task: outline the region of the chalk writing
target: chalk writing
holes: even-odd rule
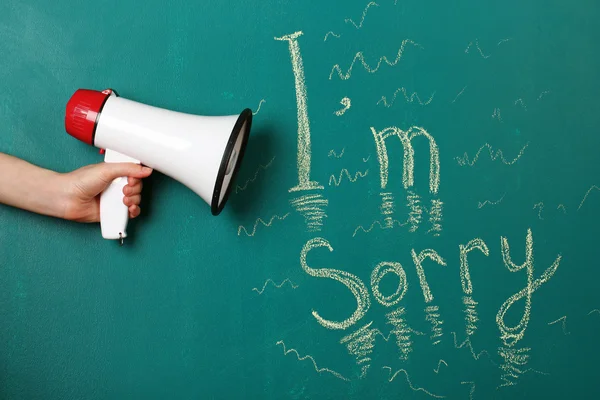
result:
[[[337,34],[333,33],[335,32],[330,31],[328,32],[327,32],[324,38],[324,41],[327,41],[328,37],[331,36],[335,37],[336,38],[340,38],[341,35]]]
[[[280,284],[275,283],[272,279],[268,278],[265,282],[262,288],[263,289],[253,288],[252,290],[257,292],[259,296],[263,293],[269,283],[270,283],[277,288],[281,288],[284,284],[288,283],[292,288],[292,289],[296,289],[298,286],[296,285],[287,278],[283,280]]]
[[[349,381],[349,380],[337,372],[332,370],[328,368],[319,368],[314,358],[310,355],[300,356],[297,350],[292,348],[286,349],[285,343],[281,340],[275,343],[277,346],[281,345],[283,349],[285,355],[291,353],[295,353],[299,361],[303,361],[307,359],[311,361],[316,372],[320,374],[323,372],[327,372],[331,374],[337,378],[345,381]]]
[[[403,372],[406,376],[406,380],[410,388],[414,391],[421,391],[427,394],[432,397],[437,398],[443,398],[446,396],[442,396],[436,395],[422,388],[415,388],[410,380],[408,373],[405,369],[403,369],[397,370],[393,375],[392,372],[392,368],[388,366],[384,366],[383,369],[388,369],[390,374],[390,378],[387,381],[392,382],[399,373]]]
[[[480,55],[485,59],[486,59],[490,57],[490,55],[485,55],[479,45],[478,40],[477,38],[474,42],[470,42],[464,52],[468,54],[472,46],[474,43]]]
[[[447,368],[448,366],[448,364],[442,359],[441,358],[438,362],[437,368],[434,369],[434,372],[437,374],[439,374],[440,368],[443,363]]]
[[[352,61],[347,71],[344,73],[338,63],[332,67],[329,77],[330,81],[332,79],[334,72],[338,72],[337,73],[340,79],[345,80],[349,79],[352,75],[352,71],[357,60],[359,60],[364,69],[369,73],[374,73],[378,71],[382,63],[386,62],[385,63],[390,66],[395,66],[399,62],[402,57],[404,51],[407,44],[422,48],[422,46],[412,41],[413,40],[405,39],[402,43],[398,51],[395,60],[391,61],[385,56],[380,57],[375,67],[371,67],[365,60],[362,52],[357,52]]]
[[[237,193],[246,190],[249,184],[255,182],[261,170],[263,171],[268,169],[272,164],[275,158],[274,156],[269,162],[265,165],[260,164],[255,173],[253,177],[249,179],[241,186],[236,186],[235,192]]]
[[[391,100],[388,102],[386,96],[382,96],[380,100],[377,103],[378,106],[381,102],[387,108],[392,107],[397,97],[398,93],[402,93],[407,103],[413,103],[415,98],[419,104],[423,106],[430,104],[433,99],[435,95],[435,92],[433,92],[429,99],[424,102],[421,100],[417,92],[413,92],[409,97],[406,90],[403,86],[400,88],[396,89]]]
[[[340,158],[344,155],[345,149],[344,147],[339,154],[334,151],[333,149],[329,151],[328,156],[329,157]]]
[[[412,342],[411,335],[412,331],[407,322],[405,317],[406,311],[404,307],[399,307],[399,308],[386,314],[387,325],[388,324],[392,326],[391,334],[392,332],[396,338],[396,343],[400,353],[398,357],[402,360],[408,360],[409,356],[412,351]]]
[[[468,86],[464,86],[462,89],[456,96],[452,102],[453,103],[455,103],[457,100],[463,93],[467,87]]]
[[[308,232],[314,232],[319,231],[323,225],[323,219],[327,217],[325,210],[328,204],[328,200],[324,198],[321,193],[317,192],[318,193],[312,193],[306,194],[294,199],[290,200],[290,204],[300,213],[304,216]]]
[[[286,215],[281,216],[275,215],[270,218],[269,222],[266,222],[260,218],[258,218],[254,224],[252,231],[250,232],[243,226],[239,226],[238,229],[238,236],[241,235],[242,230],[247,236],[251,237],[255,235],[258,226],[261,224],[266,227],[270,227],[273,222],[275,219],[279,220],[283,220],[289,216],[289,213],[284,214]]]
[[[514,347],[523,337],[527,328],[530,316],[533,293],[552,278],[560,263],[561,258],[559,254],[551,266],[543,272],[540,278],[534,279],[533,248],[533,238],[531,229],[528,229],[525,246],[525,260],[523,264],[517,266],[512,260],[508,240],[501,236],[501,250],[504,263],[509,272],[517,272],[525,268],[527,276],[527,286],[508,298],[502,305],[497,314],[496,320],[500,333],[500,337],[504,346],[499,348],[499,355],[505,360],[501,368],[504,372],[501,378],[504,386],[515,384],[529,358],[529,348],[514,349]],[[517,301],[525,298],[525,305],[522,317],[516,326],[507,326],[504,319],[507,312]]]
[[[489,250],[483,239],[477,238],[470,241],[465,245],[459,245],[460,259],[460,271],[461,283],[464,295],[463,298],[466,328],[467,337],[472,335],[477,328],[478,317],[476,308],[477,304],[472,297],[473,290],[468,261],[468,253],[476,249],[482,252],[485,256],[489,256]]]
[[[579,211],[587,199],[588,196],[592,190],[600,191],[600,189],[598,186],[594,185],[592,185],[586,193],[579,205],[578,209],[577,210]]]
[[[351,19],[346,17],[345,21],[346,23],[350,23],[357,29],[358,29],[362,28],[365,18],[370,7],[375,6],[373,7],[377,7],[379,6],[377,3],[373,2],[369,2],[363,11],[361,19],[358,25]]]
[[[370,356],[373,351],[375,340],[376,329],[370,328],[372,321],[367,324],[353,333],[341,339],[340,343],[346,345],[349,354],[355,356],[357,365],[361,365],[361,373],[360,378],[364,377],[369,369],[371,360]]]
[[[341,184],[343,176],[345,175],[349,181],[353,183],[356,182],[359,177],[362,178],[368,175],[368,169],[363,172],[357,171],[354,176],[354,177],[351,176],[347,169],[342,169],[339,175],[339,177],[337,180],[335,175],[331,175],[329,179],[329,186],[336,185],[334,186],[338,186]]]
[[[325,247],[332,253],[333,249],[327,240],[320,238],[315,238],[308,241],[304,246],[301,252],[300,261],[303,270],[311,276],[332,279],[341,283],[347,287],[355,297],[357,304],[356,311],[348,318],[341,321],[332,321],[322,318],[317,311],[312,310],[312,314],[319,324],[329,329],[338,329],[343,330],[354,324],[364,316],[370,306],[370,300],[367,288],[361,280],[354,275],[344,271],[333,269],[327,269],[325,268],[317,269],[309,267],[306,258],[308,253],[314,248]]]
[[[426,249],[417,254],[414,249],[411,249],[411,255],[414,262],[426,305],[425,311],[426,315],[426,319],[431,325],[431,331],[432,333],[430,337],[433,345],[440,343],[440,339],[437,339],[443,335],[442,326],[443,322],[440,318],[439,310],[438,306],[431,304],[434,298],[429,287],[422,264],[424,260],[428,258],[442,266],[446,266],[446,262],[439,255],[434,249]]]
[[[484,208],[483,207],[487,204],[492,205],[496,205],[500,203],[503,199],[505,197],[506,193],[504,193],[498,200],[494,201],[488,200],[483,201],[485,202],[478,202],[478,209]]]
[[[350,98],[346,97],[345,97],[341,99],[340,104],[342,104],[344,107],[341,109],[334,112],[335,115],[338,116],[342,116],[351,106],[351,102]]]
[[[562,317],[561,317],[554,321],[548,323],[548,325],[552,325],[557,323],[560,321],[562,321],[561,326],[562,324],[562,330],[564,335],[568,335],[571,333],[566,331],[566,321],[567,317],[566,315]]]
[[[469,157],[467,153],[464,153],[463,157],[455,157],[457,163],[461,166],[467,165],[472,167],[477,161],[483,149],[488,149],[491,160],[494,161],[499,158],[504,165],[511,165],[515,163],[520,159],[529,144],[530,143],[526,143],[515,158],[511,160],[507,160],[504,156],[503,152],[500,149],[494,152],[492,146],[487,143],[485,143],[477,152],[472,161],[469,161]]]
[[[254,114],[252,115],[257,115],[259,112],[261,108],[261,105],[267,101],[265,99],[261,99],[259,103],[256,111],[252,113]]]

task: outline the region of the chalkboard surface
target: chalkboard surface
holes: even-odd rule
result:
[[[97,150],[66,135],[63,123],[65,103],[77,88],[113,88],[126,98],[178,111],[207,115],[233,114],[249,106],[255,114],[251,140],[230,202],[218,218],[200,198],[177,182],[157,173],[146,182],[144,216],[133,222],[125,247],[101,238],[98,225],[75,224],[0,206],[0,399],[213,399],[598,398],[600,310],[598,224],[600,220],[600,108],[599,3],[592,1],[375,1],[117,1],[91,2],[4,0],[0,5],[0,150],[47,168],[66,172],[102,159]]]

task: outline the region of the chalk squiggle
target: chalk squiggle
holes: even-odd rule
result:
[[[457,95],[452,102],[453,103],[455,103],[460,96],[462,95],[465,90],[467,86],[465,86]]]
[[[566,208],[564,204],[560,204],[557,206],[557,210],[560,209],[562,209],[564,214],[567,214],[567,212]]]
[[[369,2],[371,3],[368,3],[362,14],[362,17],[359,24],[357,25],[352,19],[348,18],[344,19],[346,23],[352,23],[356,29],[361,29],[369,8],[372,6],[379,6],[378,4],[374,2]]]
[[[391,376],[387,381],[392,382],[397,375],[401,372],[405,374],[407,382],[408,383],[410,388],[414,391],[421,391],[427,394],[432,397],[437,398],[445,398],[445,396],[436,395],[428,391],[423,388],[415,388],[410,380],[408,373],[405,369],[400,369],[397,371],[392,375],[392,368],[388,366],[384,366],[383,369],[388,369]]]
[[[315,371],[319,373],[319,374],[323,372],[327,372],[331,374],[337,378],[345,381],[349,381],[349,379],[343,376],[337,372],[327,368],[319,368],[314,358],[310,355],[300,356],[297,350],[292,348],[287,350],[284,342],[281,340],[276,343],[276,345],[280,345],[283,347],[284,355],[286,355],[291,352],[295,353],[299,361],[303,361],[307,359],[310,359],[314,367]]]
[[[367,158],[362,158],[362,161],[366,163],[367,162],[369,161],[371,155],[369,154]]]
[[[296,285],[287,278],[283,280],[280,284],[276,284],[273,280],[269,278],[265,282],[261,290],[254,288],[252,290],[257,292],[260,296],[263,293],[267,286],[269,282],[270,283],[277,288],[281,288],[285,283],[289,283],[289,285],[293,288],[291,289],[295,289],[299,286]]]
[[[396,220],[391,221],[393,222],[391,226],[387,225],[388,224],[384,225],[382,222],[378,221],[374,221],[367,230],[361,225],[356,228],[353,233],[352,237],[355,237],[359,230],[361,230],[365,233],[369,233],[374,227],[376,225],[380,225],[378,226],[382,229],[391,229],[395,224],[399,227],[405,226],[409,222],[401,223]]]
[[[489,152],[491,160],[494,161],[499,158],[503,163],[507,165],[511,165],[517,162],[521,157],[528,146],[529,142],[525,144],[525,145],[514,159],[510,161],[506,160],[501,149],[494,152],[490,144],[486,143],[479,149],[472,161],[469,161],[469,155],[465,152],[463,157],[455,157],[457,163],[461,166],[467,165],[472,166],[476,163],[480,155],[484,148],[487,148]]]
[[[276,157],[274,156],[267,164],[263,166],[262,164],[258,167],[253,177],[249,179],[245,182],[243,186],[236,186],[235,193],[237,193],[246,190],[247,186],[251,183],[255,182],[257,178],[260,171],[268,169],[271,165]]]
[[[508,38],[500,40],[497,44],[499,47],[499,45],[508,41],[512,40],[512,38]]]
[[[579,210],[583,205],[591,191],[594,189],[599,190],[600,192],[600,188],[598,186],[594,185],[592,185],[588,191],[586,193],[579,206],[577,210],[579,211]]]
[[[402,57],[405,48],[407,44],[411,44],[417,47],[423,48],[420,44],[408,39],[405,39],[402,43],[397,53],[396,57],[393,61],[389,61],[387,57],[385,56],[380,57],[377,63],[376,67],[372,68],[370,66],[365,60],[362,52],[357,52],[352,61],[351,64],[346,73],[343,73],[339,64],[334,65],[329,76],[330,81],[333,75],[336,71],[341,80],[348,80],[351,76],[353,68],[357,60],[359,60],[366,71],[370,73],[374,73],[377,72],[383,62],[384,62],[390,66],[395,66],[399,62]]]
[[[340,38],[341,35],[335,34],[334,32],[331,31],[327,32],[327,33],[324,38],[324,40],[325,42],[330,35],[335,37],[336,38]]]
[[[438,365],[436,369],[434,369],[434,371],[437,375],[438,374],[441,366],[443,363],[447,368],[448,366],[448,365],[445,360],[441,359],[440,359],[438,363]]]
[[[351,99],[347,97],[345,97],[341,99],[340,104],[344,106],[343,108],[334,112],[335,115],[338,116],[342,116],[351,106]]]
[[[335,175],[331,175],[329,181],[329,186],[331,186],[333,181],[334,186],[338,186],[341,184],[344,173],[345,174],[349,181],[353,183],[360,177],[362,178],[368,175],[368,169],[363,172],[357,171],[354,176],[354,177],[351,176],[347,169],[342,169],[340,173],[339,177],[336,181],[336,177]]]
[[[433,99],[435,95],[434,91],[427,101],[423,102],[420,98],[417,92],[413,92],[409,97],[406,90],[403,86],[400,88],[396,89],[390,102],[388,103],[386,96],[382,96],[380,100],[376,103],[378,105],[383,102],[383,105],[387,108],[392,107],[397,97],[398,93],[402,93],[407,103],[413,103],[416,97],[416,99],[421,106],[430,104]]]
[[[469,400],[473,400],[473,396],[475,391],[475,388],[476,386],[474,382],[470,381],[466,382],[464,381],[460,383],[463,384],[470,384],[471,386],[469,396]]]
[[[514,105],[519,105],[525,110],[527,110],[527,108],[522,98],[517,99],[514,103]]]
[[[567,317],[566,315],[556,320],[549,323],[548,324],[548,325],[552,325],[558,323],[556,322],[562,321],[562,330],[564,334],[564,335],[568,335],[571,333],[566,331],[566,321]]]
[[[341,158],[344,154],[345,149],[344,147],[338,155],[333,149],[329,151],[328,156],[328,157]]]
[[[265,99],[261,99],[258,106],[256,111],[254,113],[253,111],[253,116],[257,115],[259,112],[261,108],[261,105],[264,103],[266,103],[266,100]]]
[[[477,38],[475,41],[475,45],[481,56],[485,59],[489,58],[491,56],[489,55],[485,55],[479,45],[478,40]],[[468,54],[470,49],[473,44],[473,42],[470,42],[464,52]]]
[[[540,203],[536,203],[533,207],[533,210],[538,209],[538,218],[541,220],[543,220],[543,218],[541,215],[543,211],[544,207],[544,203],[542,202],[538,202]]]
[[[542,91],[544,92],[540,93],[540,95],[539,95],[537,100],[539,101],[540,100],[546,95],[552,92],[548,91]]]
[[[500,198],[496,201],[486,200],[482,203],[483,202],[478,202],[478,209],[479,209],[483,208],[486,204],[495,205],[496,205],[502,201],[506,194],[507,193],[504,193],[501,198]]]
[[[475,360],[479,360],[483,354],[487,355],[487,356],[489,360],[493,365],[497,366],[498,364],[494,362],[490,355],[486,350],[482,350],[481,352],[477,353],[475,353],[474,349],[470,340],[470,337],[467,337],[459,346],[457,343],[457,336],[455,332],[450,332],[453,336],[454,346],[457,350],[465,346],[469,349],[472,355]]]
[[[286,213],[285,215],[281,217],[277,215],[272,216],[269,221],[268,223],[267,223],[260,218],[258,218],[254,224],[253,228],[251,233],[249,233],[247,229],[243,226],[239,226],[238,229],[238,236],[240,235],[242,230],[244,231],[246,235],[250,237],[255,235],[257,227],[258,227],[259,223],[267,227],[271,226],[272,222],[276,219],[281,220],[283,220],[288,217],[290,213]]]

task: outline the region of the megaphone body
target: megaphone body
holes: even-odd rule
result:
[[[177,180],[195,192],[210,205],[213,215],[218,215],[224,206],[244,153],[252,121],[252,111],[246,108],[240,115],[220,116],[202,116],[182,113],[151,106],[119,97],[113,90],[97,91],[79,89],[68,102],[65,123],[67,132],[78,139],[105,150],[105,162],[134,162],[141,163]],[[118,178],[102,193],[100,203],[100,219],[103,238],[123,240],[127,235],[128,208],[122,203],[123,189],[127,182],[127,177]]]

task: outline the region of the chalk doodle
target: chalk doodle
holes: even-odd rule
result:
[[[517,99],[514,103],[514,105],[519,105],[525,110],[527,110],[527,108],[522,98]]]
[[[377,225],[382,229],[390,229],[394,227],[392,226],[396,226],[401,227],[406,225],[408,223],[400,223],[400,222],[396,220],[392,220],[390,226],[387,222],[383,223],[379,222],[381,221],[373,221],[373,223],[366,229],[361,225],[356,227],[353,233],[352,237],[355,237],[358,232],[361,231],[365,233],[365,234],[371,232],[373,228]]]
[[[571,333],[566,331],[566,323],[567,317],[566,315],[554,321],[548,323],[548,325],[552,325],[557,323],[560,321],[562,321],[561,326],[562,324],[562,330],[564,335],[568,335]]]
[[[392,372],[392,368],[388,366],[383,366],[382,369],[388,369],[389,371],[390,376],[388,379],[389,382],[392,382],[399,373],[403,372],[406,376],[406,380],[410,388],[414,391],[421,391],[432,397],[437,398],[445,398],[445,396],[436,395],[428,391],[423,388],[415,388],[410,380],[408,373],[405,369],[401,369],[397,370],[393,375]]]
[[[467,87],[468,86],[464,86],[462,89],[456,96],[452,102],[453,103],[455,103],[457,100],[463,93]]]
[[[484,208],[483,207],[487,204],[492,205],[496,205],[500,203],[503,199],[505,197],[506,193],[504,193],[498,200],[494,201],[488,200],[483,201],[485,202],[478,202],[478,209]]]
[[[402,43],[398,51],[395,60],[391,61],[385,56],[380,57],[375,67],[371,67],[364,59],[364,54],[360,51],[356,53],[347,71],[344,74],[339,64],[335,64],[332,69],[328,78],[331,80],[335,71],[337,73],[340,79],[345,80],[349,79],[352,75],[352,71],[357,60],[359,60],[364,69],[369,73],[374,73],[378,71],[382,63],[385,63],[390,66],[395,66],[401,59],[404,51],[407,44],[422,48],[422,46],[409,39],[405,39]]]
[[[499,348],[499,355],[505,360],[501,368],[505,372],[501,377],[503,382],[501,386],[509,386],[515,384],[528,361],[530,348],[517,349],[513,347],[524,337],[530,318],[532,299],[533,293],[552,278],[562,260],[559,254],[553,264],[543,272],[539,278],[533,279],[534,268],[533,257],[533,238],[531,230],[528,228],[525,245],[525,260],[523,264],[517,266],[511,258],[509,244],[507,238],[501,237],[501,249],[503,261],[507,269],[511,272],[516,272],[525,269],[527,276],[527,283],[526,287],[509,297],[502,305],[497,313],[496,320],[503,346]],[[525,305],[522,316],[518,324],[514,326],[507,326],[504,319],[506,314],[515,303],[521,299],[525,299]]]
[[[470,241],[465,245],[459,245],[460,259],[460,272],[461,284],[464,294],[463,299],[465,318],[466,331],[467,337],[473,335],[477,328],[478,316],[476,308],[478,303],[472,298],[473,288],[470,273],[468,259],[468,254],[472,251],[476,249],[483,253],[486,257],[489,256],[489,250],[483,239],[477,238]]]
[[[259,112],[263,103],[266,103],[266,100],[265,99],[261,99],[259,103],[256,111],[252,113],[254,114],[252,115],[257,115]]]
[[[344,147],[339,154],[334,150],[333,149],[329,151],[328,156],[329,157],[340,158],[344,155],[345,149]]]
[[[284,355],[288,355],[290,353],[295,353],[299,361],[303,361],[309,359],[313,365],[316,372],[320,374],[323,372],[327,372],[331,374],[337,378],[345,381],[349,381],[349,380],[337,372],[332,370],[328,368],[319,368],[314,358],[310,355],[301,356],[296,349],[291,348],[287,350],[284,341],[280,340],[276,342],[276,346],[281,345],[284,351]]]
[[[509,161],[505,158],[503,153],[501,149],[494,152],[492,146],[486,142],[477,152],[472,161],[469,161],[469,157],[466,151],[462,157],[455,157],[456,162],[457,160],[458,165],[463,166],[467,165],[472,167],[478,160],[481,153],[484,149],[488,149],[491,160],[494,161],[499,158],[503,164],[508,165],[512,165],[518,161],[522,156],[529,143],[526,143],[515,158]]]
[[[512,40],[512,38],[505,38],[507,39],[503,39],[498,42],[497,45],[498,46],[502,44]]]
[[[600,310],[598,309],[594,309],[587,313],[588,316],[594,313],[598,313],[600,316]]]
[[[340,38],[341,35],[337,34],[333,33],[335,32],[330,31],[328,32],[327,32],[324,38],[324,41],[327,41],[328,37],[331,36],[335,37],[336,38]]]
[[[466,382],[464,381],[460,383],[463,384],[467,384],[471,385],[469,395],[469,400],[473,400],[474,392],[475,392],[475,388],[476,386],[474,382],[470,381]]]
[[[448,365],[445,360],[441,359],[438,362],[437,368],[434,369],[434,372],[437,374],[439,374],[440,368],[443,363],[447,368],[448,366]]]
[[[557,210],[562,209],[564,214],[567,214],[567,212],[566,208],[564,204],[560,204],[557,206]]]
[[[255,173],[253,177],[249,179],[241,186],[236,186],[235,193],[238,193],[242,191],[246,190],[249,184],[255,182],[261,170],[263,171],[268,169],[272,164],[276,157],[274,157],[265,165],[260,164]]]
[[[362,161],[366,163],[367,162],[368,162],[371,156],[370,153],[367,158],[362,158]]]
[[[307,255],[313,248],[326,247],[331,253],[333,249],[327,240],[320,238],[315,238],[308,241],[304,246],[300,255],[300,264],[305,272],[314,277],[326,278],[338,281],[344,285],[351,291],[355,298],[357,303],[356,309],[351,316],[342,321],[332,321],[322,318],[317,311],[313,310],[312,314],[319,324],[329,329],[336,329],[343,330],[354,324],[363,317],[370,307],[370,299],[368,291],[363,282],[356,276],[345,271],[340,270],[323,268],[319,269],[311,268],[306,261]]]
[[[402,93],[407,103],[413,103],[416,99],[419,104],[423,106],[430,104],[433,99],[435,95],[435,92],[433,92],[429,99],[424,102],[421,100],[417,92],[413,92],[409,97],[406,90],[404,87],[396,89],[391,99],[388,103],[386,96],[382,96],[381,99],[377,103],[378,106],[381,102],[387,108],[392,107],[395,101],[398,94]]]
[[[334,112],[335,115],[338,116],[342,116],[351,106],[351,102],[350,98],[346,97],[345,97],[341,99],[340,104],[342,104],[344,107],[341,109]]]
[[[340,343],[346,345],[349,354],[354,356],[356,359],[356,364],[361,366],[361,373],[360,378],[365,377],[370,365],[371,360],[370,356],[373,351],[375,340],[375,335],[377,330],[370,328],[372,321],[367,324],[353,333],[341,339]]]
[[[538,101],[540,100],[547,95],[551,93],[550,91],[545,91],[541,92],[537,99]]]
[[[594,190],[600,191],[600,189],[598,186],[594,185],[592,185],[586,193],[581,202],[577,210],[579,211],[587,199],[587,198],[593,189]]]
[[[499,108],[494,108],[491,118],[493,119],[497,119],[499,122],[503,122],[501,115],[501,112]]]
[[[474,44],[482,58],[486,59],[490,57],[490,55],[485,55],[479,45],[478,40],[477,38],[474,42],[470,42],[464,52],[467,54],[469,53],[472,46]]]
[[[243,226],[239,226],[238,229],[238,236],[240,236],[242,231],[248,236],[251,237],[255,235],[258,226],[261,224],[266,227],[270,227],[273,222],[275,219],[279,220],[283,220],[289,216],[289,213],[286,213],[286,214],[282,216],[274,215],[270,218],[269,222],[265,222],[262,218],[258,218],[254,224],[252,231],[250,232]]]
[[[485,354],[488,358],[488,359],[493,365],[497,366],[497,365],[493,360],[490,355],[486,350],[483,350],[478,353],[476,353],[473,347],[471,342],[470,337],[466,336],[468,337],[459,345],[457,343],[457,337],[455,332],[450,332],[453,336],[454,346],[456,349],[460,349],[466,346],[470,351],[471,354],[474,359],[474,360],[478,361],[481,357],[481,356]]]
[[[355,183],[359,177],[362,178],[368,175],[369,170],[368,169],[363,172],[358,171],[353,175],[355,176],[351,176],[347,169],[342,169],[339,175],[339,177],[337,180],[335,175],[331,175],[329,179],[329,186],[336,185],[334,186],[339,186],[341,183],[344,176],[345,175],[350,182]]]
[[[369,2],[365,8],[362,14],[361,20],[360,20],[359,24],[356,24],[352,19],[348,18],[344,19],[346,23],[350,23],[357,29],[358,29],[362,28],[365,18],[370,7],[375,6],[373,7],[377,7],[380,6],[376,3],[374,2]]]
[[[299,286],[296,285],[287,278],[283,280],[280,284],[275,283],[272,279],[268,278],[265,282],[262,288],[263,289],[253,288],[252,290],[257,292],[259,296],[260,295],[264,292],[268,284],[270,283],[277,288],[282,288],[283,285],[287,283],[293,288],[291,289],[295,289]]]
[[[541,215],[544,208],[544,203],[542,202],[538,202],[533,206],[533,210],[539,209],[538,210],[538,219],[543,220],[543,218]]]

